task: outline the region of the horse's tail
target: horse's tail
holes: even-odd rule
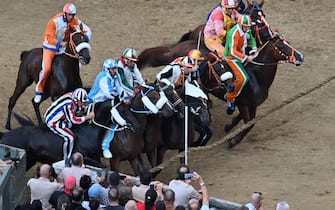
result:
[[[159,46],[157,47],[149,48],[142,51],[138,57],[137,66],[138,64],[139,69],[141,69],[147,66],[152,67],[156,67],[166,65],[170,63],[174,58],[169,55],[168,52],[170,51],[170,47],[164,46]]]
[[[27,55],[28,51],[22,51],[20,55],[20,61],[23,61],[24,56]]]
[[[26,117],[23,117],[14,112],[13,113],[13,114],[15,118],[21,126],[35,126],[35,125],[31,118],[25,114],[24,116]]]

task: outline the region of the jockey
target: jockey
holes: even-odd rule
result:
[[[81,124],[90,119],[94,118],[95,114],[92,112],[85,116],[82,116],[82,111],[87,101],[87,92],[82,88],[77,88],[74,92],[70,92],[65,94],[52,103],[50,107],[46,111],[44,116],[46,124],[54,133],[60,135],[64,140],[63,151],[65,163],[65,167],[70,165],[70,159],[74,144],[75,135],[70,129],[72,126],[72,124]]]
[[[234,102],[235,98],[239,95],[242,89],[249,79],[247,72],[244,67],[245,62],[251,62],[255,56],[250,55],[246,55],[245,50],[248,43],[252,49],[249,54],[253,54],[257,51],[256,42],[250,30],[251,22],[251,18],[247,15],[241,15],[238,20],[238,24],[237,24],[228,32],[227,37],[227,42],[225,48],[224,54],[228,64],[234,72],[235,77],[234,84],[235,86],[234,91],[226,94],[226,98],[228,107],[227,113],[230,114],[234,113],[235,107]]]
[[[137,61],[137,55],[135,49],[129,48],[128,48],[124,50],[124,51],[117,62],[117,74],[121,85],[128,95],[128,96],[132,97],[134,95],[135,83],[139,84],[140,85],[144,85],[145,83],[141,74],[135,62]]]
[[[186,78],[189,78],[190,73],[195,71],[194,70],[195,64],[195,60],[187,56],[184,57],[176,59],[165,67],[156,75],[156,79],[159,81],[163,79],[167,79],[177,88],[182,87]]]
[[[82,31],[84,34],[85,38],[89,41],[91,37],[91,29],[74,15],[76,15],[76,9],[75,5],[71,3],[66,3],[62,11],[50,19],[46,27],[45,32],[43,38],[43,54],[42,67],[36,87],[36,94],[34,100],[35,103],[40,103],[42,98],[46,81],[50,74],[51,70],[52,62],[55,56],[64,53],[70,38],[69,28],[78,29],[82,26]]]
[[[200,77],[199,67],[201,63],[201,62],[206,58],[202,57],[200,50],[196,49],[193,49],[188,52],[187,56],[195,60],[195,66],[191,75],[192,79],[196,79]]]
[[[93,103],[103,102],[107,100],[111,100],[112,104],[114,104],[114,100],[118,97],[123,97],[124,102],[130,104],[129,97],[124,91],[122,87],[119,82],[116,72],[117,72],[117,65],[115,60],[111,58],[105,60],[103,66],[103,70],[98,74],[90,91],[88,95],[88,99],[90,103],[95,102]],[[106,158],[112,158],[112,154],[110,151],[110,144],[114,136],[114,131],[108,133],[108,135],[106,135],[102,143],[103,156]]]
[[[204,29],[204,36],[205,44],[209,50],[213,51],[217,51],[217,52],[223,59],[224,55],[224,47],[226,34],[235,24],[237,19],[240,15],[235,9],[235,4],[234,0],[222,0],[222,7],[218,6],[211,11]]]

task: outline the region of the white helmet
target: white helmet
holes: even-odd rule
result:
[[[78,101],[82,101],[84,103],[88,102],[87,101],[87,93],[85,89],[81,88],[77,88],[73,93],[72,96],[73,100],[77,103]]]
[[[187,56],[186,56],[181,60],[180,65],[184,67],[188,67],[192,68],[195,66],[195,62],[194,59],[191,58]]]
[[[103,64],[103,70],[108,72],[110,68],[114,68],[117,67],[117,64],[115,60],[111,58],[109,58],[105,60]]]
[[[127,50],[126,48],[122,54],[122,57],[129,60],[133,61],[137,61],[138,60],[136,50],[132,48],[127,48]]]
[[[74,15],[76,14],[76,9],[75,5],[71,3],[66,3],[68,4],[65,4],[63,8],[63,12],[66,13]]]

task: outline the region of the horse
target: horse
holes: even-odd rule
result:
[[[141,170],[138,157],[144,149],[144,145],[143,134],[145,131],[148,116],[155,115],[159,116],[163,118],[169,117],[175,114],[175,110],[181,110],[180,106],[184,106],[180,103],[180,99],[178,95],[173,93],[169,88],[163,88],[158,91],[153,88],[155,87],[148,86],[149,88],[141,86],[139,91],[134,97],[131,101],[131,111],[137,120],[139,124],[139,132],[132,132],[129,130],[123,130],[117,133],[111,144],[111,151],[113,156],[110,160],[110,166],[113,171],[119,171],[120,161],[125,160],[131,160],[131,164],[133,168],[136,175],[140,174]],[[150,101],[149,103],[148,98]]]
[[[79,87],[82,87],[82,81],[79,72],[80,71],[79,62],[84,65],[90,64],[90,52],[91,48],[88,42],[80,31],[77,31],[70,29],[71,34],[69,43],[64,54],[59,55],[54,58],[50,75],[46,82],[43,96],[40,103],[34,103],[33,98],[32,101],[33,105],[39,125],[41,126],[42,120],[39,108],[41,102],[49,97],[53,100],[67,92],[72,91]],[[37,83],[39,79],[39,73],[42,67],[43,49],[41,48],[35,48],[28,51],[22,51],[20,57],[21,61],[14,91],[11,97],[9,98],[7,119],[5,127],[7,130],[11,130],[11,117],[12,111],[18,99],[29,85],[30,86],[34,81]]]
[[[250,82],[243,88],[240,95],[235,100],[235,104],[238,108],[239,114],[233,118],[231,124],[225,125],[225,131],[228,132],[242,120],[246,123],[254,119],[255,120],[257,107],[263,103],[268,98],[269,90],[274,80],[279,62],[286,62],[294,64],[299,67],[303,62],[303,55],[298,50],[294,49],[282,35],[278,34],[274,34],[273,37],[266,42],[259,48],[257,57],[251,62],[246,65],[246,69],[252,72],[258,84],[258,88],[251,87]],[[238,134],[227,142],[227,147],[232,148],[241,141],[248,132],[252,129],[254,125],[252,125]]]
[[[26,153],[26,170],[28,170],[38,162],[51,164],[63,159],[63,138],[55,134],[44,124],[40,126],[29,125],[31,126],[23,126],[2,134],[0,141],[3,144],[19,148],[24,149]],[[76,137],[73,152],[80,151],[83,155],[85,160],[85,164],[101,167],[103,166],[100,161],[101,147],[101,142],[105,132],[105,128],[97,126],[93,123],[86,123],[82,125],[76,125],[71,129],[74,133]],[[111,124],[111,111],[112,106],[110,101],[96,104],[94,107],[95,114],[94,122],[99,124],[106,125]],[[132,114],[128,105],[122,103],[115,108],[119,111],[118,112],[128,123],[128,127],[131,127],[136,133],[139,129],[139,125],[137,120]]]

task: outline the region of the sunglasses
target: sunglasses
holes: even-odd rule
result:
[[[253,192],[258,194],[261,195],[262,195],[262,192]]]

